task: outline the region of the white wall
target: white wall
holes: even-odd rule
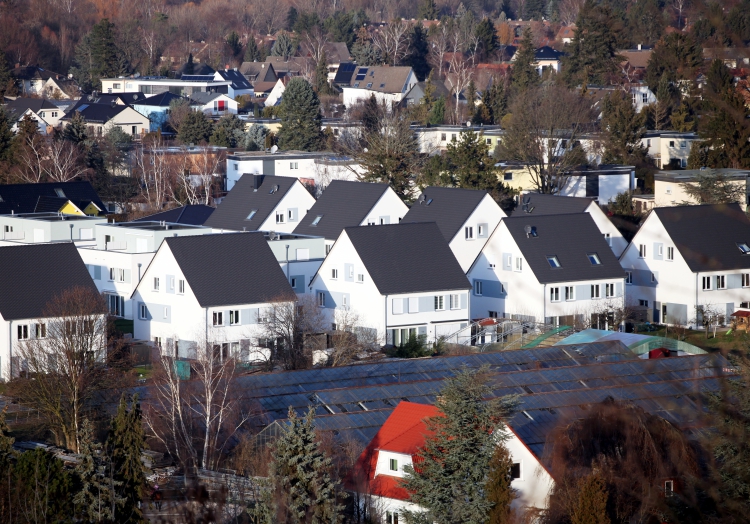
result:
[[[547,507],[549,494],[554,484],[552,477],[533,454],[511,430],[508,439],[505,444],[514,463],[520,463],[520,478],[512,480],[511,487],[517,490],[517,498],[512,502],[512,507],[519,508],[532,507],[542,509]]]
[[[302,184],[297,181],[290,188],[267,218],[257,229],[261,231],[275,231],[283,233],[291,233],[305,216],[315,202],[314,198],[310,193]],[[280,223],[278,219],[284,219]]]
[[[388,187],[372,208],[360,225],[398,224],[408,211],[408,207],[398,196],[392,188]]]
[[[606,215],[597,202],[593,202],[587,207],[586,212],[590,214],[600,232],[604,235],[613,251],[614,255],[618,258],[626,248],[628,243],[622,234]]]
[[[507,216],[491,196],[487,193],[450,242],[449,245],[464,272],[468,271],[474,261],[499,223],[501,219]],[[472,237],[467,239],[466,230],[467,226],[472,228]]]

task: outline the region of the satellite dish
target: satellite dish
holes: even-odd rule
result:
[[[423,192],[419,198],[418,201],[420,205],[423,204],[426,198],[426,196]]]
[[[524,228],[526,235],[528,239],[532,231],[532,227],[529,225],[524,226]]]
[[[278,146],[277,145],[273,145],[270,149],[271,154],[275,154],[278,150]]]

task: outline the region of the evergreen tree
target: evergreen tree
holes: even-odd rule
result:
[[[668,80],[673,83],[680,81],[691,81],[695,79],[697,70],[703,63],[702,49],[689,33],[674,32],[665,36],[658,42],[649,59],[646,70],[645,80],[652,91],[658,89],[658,83],[665,74]]]
[[[254,36],[249,34],[244,56],[244,61],[251,62],[257,62],[262,61],[261,55]]]
[[[267,135],[269,134],[269,130],[265,126],[258,124],[252,124],[247,132],[244,146],[246,150],[250,151],[257,150],[263,150],[265,147],[265,140]]]
[[[665,73],[660,80],[656,94],[657,103],[653,105],[653,129],[662,130],[669,125],[669,118],[674,97],[674,93],[670,82]]]
[[[595,474],[590,474],[582,479],[579,483],[577,491],[577,499],[574,501],[570,520],[572,524],[610,524],[610,520],[607,512],[607,503],[608,495],[606,487],[602,479]]]
[[[498,41],[495,27],[489,18],[485,17],[477,25],[474,34],[478,41],[477,53],[480,58],[480,61],[486,61],[498,47]]]
[[[69,522],[75,513],[73,498],[73,476],[66,470],[62,461],[46,450],[37,448],[19,455],[12,470],[12,479],[13,485],[19,499],[26,502],[27,515],[36,515],[42,522]]]
[[[306,80],[300,77],[295,77],[288,82],[279,108],[279,114],[281,121],[281,125],[278,131],[278,137],[279,147],[286,149],[293,149],[307,151],[316,151],[321,147],[322,141],[321,123],[322,119],[319,99],[312,87]]]
[[[630,7],[627,12],[627,16],[625,32],[628,36],[628,40],[633,44],[654,45],[661,37],[667,24],[663,12],[664,6],[660,4],[659,0],[636,0]]]
[[[323,51],[316,67],[315,74],[315,89],[319,96],[333,94],[328,79],[328,74],[327,57],[325,51]]]
[[[78,437],[79,445],[79,460],[76,469],[81,485],[73,500],[76,505],[87,520],[91,522],[109,521],[114,518],[113,506],[123,502],[116,494],[112,487],[119,487],[119,482],[108,480],[110,465],[102,453],[102,446],[94,440],[93,427],[88,419],[83,419]]]
[[[304,418],[299,418],[290,406],[288,414],[289,423],[276,443],[270,468],[270,480],[274,491],[275,501],[284,501],[276,504],[273,513],[276,517],[275,522],[288,523],[325,523],[335,524],[341,522],[343,507],[338,504],[338,482],[331,477],[332,461],[321,448],[314,426],[314,409],[310,409]]]
[[[10,160],[12,155],[13,134],[12,129],[12,123],[4,108],[0,106],[0,162]]]
[[[429,114],[428,119],[428,123],[431,125],[441,125],[445,122],[446,105],[446,101],[444,96],[440,96],[435,102]]]
[[[180,142],[187,145],[192,144],[196,145],[209,141],[213,130],[213,125],[210,119],[201,111],[190,111],[185,116],[180,126],[177,138]]]
[[[418,14],[418,19],[429,20],[437,20],[439,12],[436,5],[435,0],[422,0],[419,5]]]
[[[242,140],[244,133],[244,123],[235,114],[228,114],[220,118],[213,128],[209,143],[213,145],[231,148],[239,147],[238,140]]]
[[[423,81],[429,73],[431,68],[428,62],[429,44],[427,38],[427,31],[423,28],[421,24],[414,24],[410,31],[409,42],[409,46],[407,54],[403,61],[404,65],[411,66],[418,80]]]
[[[194,74],[194,59],[192,53],[189,53],[189,57],[188,57],[184,70],[185,75],[190,75]]]
[[[440,414],[426,421],[428,431],[423,448],[417,452],[418,470],[410,466],[405,467],[406,476],[402,484],[410,494],[410,501],[425,508],[427,522],[439,522],[443,524],[463,524],[469,522],[484,523],[493,504],[488,498],[485,483],[488,469],[497,445],[502,445],[504,437],[502,417],[508,414],[515,400],[506,396],[499,401],[484,402],[491,396],[491,389],[481,380],[485,369],[475,370],[464,369],[448,381],[435,402]]]
[[[71,68],[71,72],[81,88],[85,92],[101,89],[101,78],[112,78],[125,73],[127,69],[122,62],[119,51],[115,43],[115,26],[105,17],[92,27],[88,34],[83,37],[76,49],[75,66]]]
[[[15,81],[11,73],[11,69],[4,51],[0,50],[0,101],[5,95],[15,96]]]
[[[540,77],[535,66],[536,58],[535,49],[533,43],[533,37],[531,29],[527,27],[524,31],[521,43],[516,53],[511,72],[511,85],[518,91],[525,91],[530,88],[539,84]]]
[[[118,483],[116,491],[122,500],[121,508],[117,510],[117,521],[124,523],[138,523],[143,522],[143,515],[138,503],[144,499],[144,488],[146,480],[141,457],[146,446],[140,407],[137,394],[131,398],[131,407],[128,411],[128,403],[124,394],[120,400],[115,417],[112,419],[108,444],[112,458],[113,478]]]
[[[281,57],[287,62],[296,53],[297,45],[293,40],[289,33],[281,32],[278,35],[271,50],[271,55]]]
[[[10,436],[10,430],[6,420],[6,416],[7,406],[0,411],[0,472],[7,471],[6,468],[10,467],[10,459],[16,455],[16,453],[13,449],[14,438]]]
[[[239,57],[242,51],[242,46],[239,35],[236,31],[231,31],[226,40],[226,44],[232,52],[232,57]]]
[[[80,112],[76,111],[66,126],[64,127],[62,135],[64,139],[68,140],[76,144],[80,144],[87,140],[87,128],[85,119]]]
[[[545,17],[547,6],[547,0],[528,0],[525,4],[525,11],[522,15],[524,19],[529,19],[540,20]]]
[[[724,172],[711,169],[705,169],[697,172],[690,182],[684,182],[680,184],[683,190],[691,199],[690,203],[695,202],[699,204],[711,204],[709,205],[721,204],[742,203],[746,196],[745,188],[740,186],[732,179],[728,177]]]
[[[298,18],[298,11],[293,6],[289,8],[286,19],[286,27],[287,31],[293,31]]]
[[[363,43],[357,42],[352,46],[351,55],[359,66],[374,66],[382,63],[382,55],[379,49],[378,49],[370,42],[365,42]]]
[[[682,103],[671,115],[670,119],[672,128],[676,131],[681,132],[687,132],[694,131],[696,124],[694,116],[688,104]]]
[[[486,92],[488,97],[487,106],[490,112],[493,124],[499,125],[503,117],[507,114],[508,108],[508,93],[502,80],[498,78],[494,78],[491,86]]]
[[[511,472],[513,461],[507,448],[503,445],[498,445],[495,450],[491,459],[485,487],[488,502],[493,504],[488,514],[487,524],[510,524],[514,522],[511,504],[515,496],[515,491],[511,486],[512,479]]]
[[[468,117],[470,122],[473,122],[476,109],[477,97],[477,91],[473,79],[471,79],[465,91],[465,96],[466,100]]]
[[[584,86],[590,83],[598,85],[609,85],[613,80],[613,76],[619,69],[619,61],[616,54],[618,33],[614,17],[611,9],[608,5],[597,3],[593,0],[586,0],[576,22],[576,28],[573,40],[570,45],[571,50],[564,65],[563,72],[565,80],[569,86],[574,87],[579,85]]]
[[[632,161],[636,157],[643,153],[640,141],[645,132],[643,115],[636,112],[629,95],[618,90],[609,94],[604,100],[602,107],[602,122],[606,135],[604,163],[613,163],[624,164]]]

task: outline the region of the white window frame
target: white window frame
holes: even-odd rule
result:
[[[460,295],[458,294],[453,294],[449,295],[449,306],[451,310],[455,310],[460,309]]]
[[[336,268],[332,268],[331,271],[331,276],[332,280],[338,280],[338,269]]]
[[[177,294],[184,294],[185,292],[185,280],[183,279],[178,279]]]
[[[19,324],[16,331],[17,333],[17,339],[20,340],[28,340],[29,338],[29,328],[28,324]]]
[[[475,280],[474,283],[474,292],[475,296],[483,296],[483,285],[482,287],[483,282],[480,280]]]
[[[743,273],[741,277],[742,281],[742,288],[746,288],[750,287],[750,273]]]
[[[523,258],[521,257],[516,257],[515,262],[515,271],[521,272],[522,270],[523,272]]]
[[[632,285],[633,283],[633,275],[632,271],[628,271],[624,272],[626,273],[625,283],[628,285]]]
[[[702,279],[702,290],[704,291],[708,291],[712,290],[712,277],[710,276],[703,276]]]
[[[478,224],[480,225],[477,225],[477,236],[481,238],[485,233],[484,231],[484,227],[482,224]]]
[[[397,472],[399,470],[398,465],[398,460],[394,458],[390,458],[389,461],[389,470],[391,471],[395,471]]]
[[[157,292],[159,292],[160,288],[160,277],[153,277],[153,286],[152,291]]]
[[[554,287],[550,287],[550,302],[560,302],[560,288],[556,286]]]
[[[722,290],[726,289],[726,276],[724,275],[716,275],[715,282],[716,280],[716,289],[718,290]]]
[[[147,320],[148,318],[148,306],[145,304],[140,304],[139,307],[139,319],[143,320]]]
[[[445,303],[444,298],[446,298],[442,295],[435,295],[434,298],[434,303],[435,311],[444,311],[445,309]]]
[[[663,256],[663,246],[664,245],[660,244],[658,246],[658,254],[659,256]]]
[[[357,283],[364,283],[364,274],[361,273],[357,275]]]
[[[575,299],[575,287],[573,286],[564,286],[565,294],[565,301],[574,301]]]
[[[348,274],[348,278],[352,278],[353,280],[354,274],[354,266],[350,264]]]
[[[229,324],[230,326],[239,325],[240,323],[240,311],[235,309],[236,310],[230,310],[229,313]]]
[[[600,288],[600,284],[592,284],[591,287],[591,298],[593,299],[597,299],[601,298]]]
[[[319,307],[326,307],[325,292],[318,292],[317,295],[317,302]]]
[[[639,258],[643,258],[645,259],[647,255],[647,248],[645,244],[640,244],[639,247]]]
[[[224,324],[223,311],[214,311],[213,310],[212,315],[213,320],[212,325],[217,327],[224,326]]]
[[[276,222],[277,224],[281,224],[285,223],[285,214],[283,210],[280,210],[276,212]]]
[[[668,248],[667,246],[666,260],[669,261],[674,261],[674,248],[673,246],[669,246]]]
[[[35,325],[34,323],[35,329],[35,338],[39,339],[43,339],[47,337],[46,327],[46,323],[36,323]]]
[[[608,298],[614,298],[615,296],[615,284],[613,283],[606,283],[605,286],[605,297]]]
[[[465,239],[468,240],[472,240],[474,239],[473,228],[472,226],[466,226],[465,229]]]

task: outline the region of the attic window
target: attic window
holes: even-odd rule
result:
[[[257,209],[253,209],[249,214],[247,217],[247,220],[249,220],[253,219],[257,212]]]
[[[385,83],[381,83],[379,87],[382,89],[385,88]]]
[[[372,82],[368,82],[370,83],[367,83],[366,88],[368,88],[368,89],[372,87]]]
[[[65,198],[67,198],[66,197],[62,189],[60,188],[55,188],[55,193],[56,193],[58,197]]]
[[[594,253],[588,253],[587,256],[592,265],[601,265],[601,262],[598,256],[598,254]]]
[[[354,84],[354,88],[358,88],[359,86],[359,82],[357,82]]]
[[[737,247],[738,247],[742,254],[750,254],[750,245],[747,244],[749,243],[737,243]]]
[[[560,268],[561,266],[557,257],[555,256],[546,256],[547,260],[551,268]]]
[[[322,215],[318,215],[313,221],[311,224],[311,226],[317,226],[322,218],[324,216]]]

